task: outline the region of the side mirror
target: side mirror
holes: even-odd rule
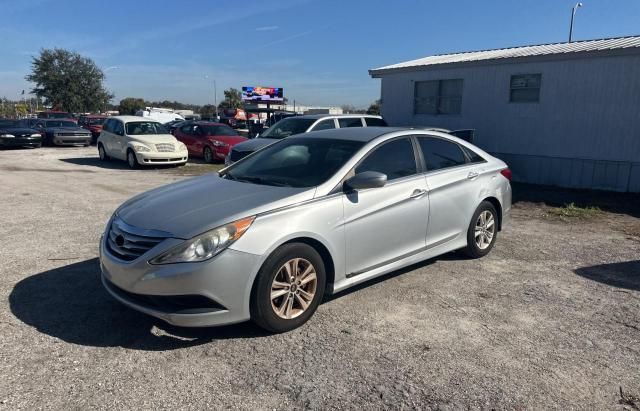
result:
[[[387,177],[385,174],[373,171],[364,171],[366,172],[359,173],[350,178],[344,182],[344,187],[346,191],[358,190],[383,187],[387,181]]]

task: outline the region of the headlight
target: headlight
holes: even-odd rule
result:
[[[149,147],[142,145],[133,145],[135,152],[149,152],[151,151]]]
[[[184,143],[180,142],[178,144],[178,151],[186,151],[187,149],[186,145]]]
[[[11,134],[0,134],[0,138],[14,138],[15,136]]]
[[[148,262],[152,264],[165,264],[189,262],[201,262],[209,259],[221,252],[242,236],[251,225],[256,216],[251,216],[214,229],[184,242]]]
[[[229,145],[225,143],[217,140],[215,140],[212,142],[213,146],[218,147],[225,147]]]
[[[37,133],[36,134],[32,134],[31,137],[42,137],[42,135]]]

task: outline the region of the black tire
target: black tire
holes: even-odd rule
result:
[[[252,321],[262,328],[271,332],[278,333],[289,331],[301,326],[314,314],[324,295],[326,280],[326,274],[323,260],[317,251],[308,245],[301,243],[293,243],[283,245],[274,251],[267,259],[258,273],[251,294],[250,308]],[[311,301],[305,310],[295,318],[285,319],[277,315],[271,301],[271,289],[274,279],[285,263],[295,258],[301,258],[312,264],[315,269],[316,275],[315,293]],[[294,302],[296,297],[291,296]]]
[[[203,156],[205,163],[213,163],[214,161],[213,150],[208,146],[204,148],[203,152]]]
[[[497,239],[499,218],[496,210],[493,204],[487,201],[483,201],[478,207],[474,213],[468,228],[467,235],[467,245],[463,250],[464,254],[471,258],[479,258],[483,257],[489,253],[493,247]],[[479,223],[480,215],[487,212],[491,214],[493,223],[492,226],[492,235],[488,244],[482,247],[476,242],[476,227]],[[490,230],[485,227],[485,232]],[[484,240],[488,239],[485,235]],[[483,233],[479,236],[482,237]]]
[[[104,148],[103,144],[98,144],[98,150],[99,158],[100,160],[105,162],[110,160],[110,158],[106,152],[106,151]]]
[[[135,169],[139,168],[139,164],[135,155],[135,154],[132,149],[128,149],[127,152],[127,163],[130,169]]]

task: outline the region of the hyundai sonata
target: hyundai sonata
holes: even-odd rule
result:
[[[511,204],[510,172],[505,163],[463,140],[435,131],[370,127],[320,131],[294,136],[264,148],[216,174],[205,175],[161,187],[136,196],[119,207],[109,221],[100,246],[101,275],[106,289],[119,301],[135,309],[180,326],[211,326],[252,320],[269,331],[280,332],[299,327],[312,316],[323,297],[425,259],[459,249],[476,258],[489,253],[509,215]]]

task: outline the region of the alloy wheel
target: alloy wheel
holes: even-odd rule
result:
[[[130,168],[135,168],[136,164],[135,154],[134,156],[133,152],[129,151],[127,156],[128,164]]]
[[[495,219],[493,215],[490,211],[486,210],[480,213],[476,222],[474,235],[476,244],[479,249],[483,250],[487,249],[490,245],[494,236],[495,232]]]
[[[213,162],[213,157],[212,150],[208,147],[207,146],[204,150],[204,159],[206,163],[210,163]]]
[[[100,160],[104,161],[106,157],[105,154],[104,149],[102,145],[101,145],[98,147],[99,155]]]
[[[317,291],[317,274],[315,268],[308,260],[300,258],[293,258],[283,264],[276,274],[272,282],[270,295],[272,308],[277,316],[284,319],[292,319],[297,317],[304,313],[310,305],[314,298]]]

